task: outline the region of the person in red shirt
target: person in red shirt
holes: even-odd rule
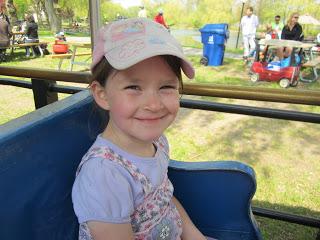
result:
[[[163,11],[161,10],[159,10],[157,15],[154,17],[154,21],[160,24],[161,24],[168,29],[169,29],[169,27],[165,22],[163,14]]]

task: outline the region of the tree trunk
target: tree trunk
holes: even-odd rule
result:
[[[39,25],[43,25],[42,17],[41,12],[41,1],[39,0],[34,0],[33,3],[33,7],[37,16],[38,22]]]
[[[54,10],[53,0],[45,0],[45,9],[48,16],[48,19],[50,27],[52,32],[59,32],[61,29],[61,20],[60,16],[57,15],[55,9]]]
[[[16,9],[13,3],[13,0],[7,0],[6,3],[7,10],[11,24],[14,25],[17,21],[18,20],[17,13]]]

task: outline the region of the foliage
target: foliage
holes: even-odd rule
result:
[[[30,8],[31,4],[32,6],[32,1],[30,0],[14,0],[14,4],[17,10],[17,13],[18,19],[23,19],[24,13],[28,12]]]
[[[230,28],[237,28],[240,17],[242,5],[240,1],[230,0],[225,0],[222,5],[220,0],[142,0],[141,3],[145,6],[149,18],[153,18],[159,9],[164,10],[164,16],[168,24],[178,28],[199,28],[208,23],[228,23]],[[273,21],[275,15],[280,15],[284,22],[291,13],[296,11],[302,14],[308,14],[320,20],[320,4],[313,0],[249,0],[245,3],[244,8],[248,6],[253,6],[255,12],[258,16],[260,21],[260,29],[264,29],[264,25]],[[88,17],[89,0],[58,0],[56,5],[60,10],[61,16],[65,19],[74,19],[80,21]],[[110,0],[101,0],[101,17],[103,22],[109,22],[116,19],[117,15],[125,17],[136,17],[139,10],[139,6],[131,7],[127,9],[116,3]],[[31,11],[36,8],[37,3],[42,0],[14,0],[18,16],[21,19],[26,11]],[[305,33],[314,35],[319,32],[319,28],[316,28],[304,25]]]

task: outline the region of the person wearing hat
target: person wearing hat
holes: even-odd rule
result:
[[[163,11],[164,10],[160,9],[159,8],[158,13],[154,18],[154,21],[162,25],[168,29],[169,29],[169,27],[166,23],[163,15]]]
[[[101,29],[94,45],[91,69],[92,75],[90,82],[90,87],[94,101],[100,109],[106,111],[109,117],[105,128],[82,159],[77,171],[72,191],[73,206],[80,225],[79,232],[79,239],[133,239],[202,240],[206,239],[194,225],[181,205],[173,195],[173,187],[167,175],[167,171],[169,160],[169,145],[164,133],[174,120],[178,112],[180,95],[179,91],[182,87],[182,71],[190,79],[194,77],[195,72],[191,63],[184,54],[181,46],[164,27],[147,18],[136,18],[115,21]]]

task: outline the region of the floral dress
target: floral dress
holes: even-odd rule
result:
[[[144,199],[142,203],[136,207],[133,213],[130,217],[135,240],[179,240],[182,233],[182,221],[177,209],[172,201],[173,193],[173,186],[166,174],[161,184],[154,190],[150,181],[145,175],[141,173],[139,169],[129,161],[109,148],[107,147],[94,147],[89,150],[82,160],[77,171],[77,176],[80,171],[83,164],[91,158],[101,157],[108,161],[113,161],[125,168],[138,183],[139,181],[142,186],[144,194]],[[79,240],[93,240],[88,227],[87,223],[81,223],[79,230]],[[164,143],[163,137],[160,137],[155,143],[157,147],[167,153],[167,150]]]

